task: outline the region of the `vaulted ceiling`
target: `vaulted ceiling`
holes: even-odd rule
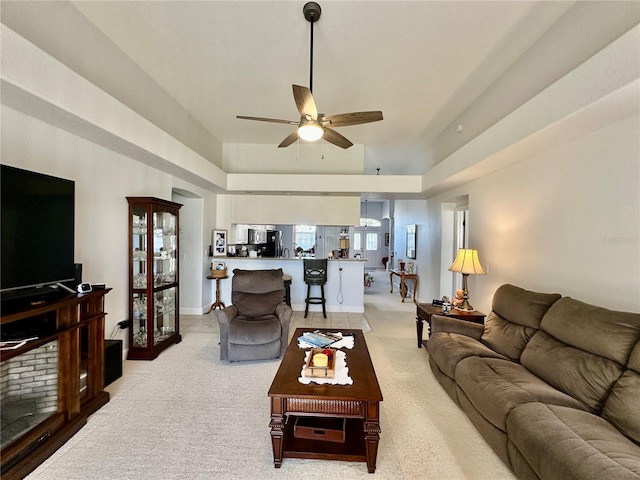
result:
[[[381,109],[384,121],[336,129],[355,144],[364,144],[364,173],[421,174],[542,88],[573,66],[559,54],[557,58],[539,58],[531,64],[530,81],[514,84],[497,99],[484,105],[482,119],[465,117],[465,113],[539,43],[578,2],[516,1],[319,1],[322,16],[314,26],[313,92],[319,111],[328,114]],[[132,104],[154,91],[161,91],[196,125],[183,140],[213,162],[221,162],[206,143],[276,145],[292,131],[293,126],[236,119],[236,114],[299,120],[290,85],[309,85],[309,50],[310,24],[303,18],[303,1],[122,1],[18,2],[2,1],[3,22],[46,50],[58,50],[54,55],[99,84],[115,95],[129,95]],[[107,44],[140,72],[117,87],[119,63],[97,46]],[[164,115],[147,104],[140,113],[153,121]],[[91,27],[92,41],[84,41],[88,34]],[[172,130],[170,121],[163,128]]]

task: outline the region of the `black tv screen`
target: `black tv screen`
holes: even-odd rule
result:
[[[0,175],[1,191],[1,290],[5,298],[24,289],[74,281],[74,212],[75,190],[73,181],[8,166],[1,165]]]

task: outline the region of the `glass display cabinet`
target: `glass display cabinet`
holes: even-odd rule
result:
[[[182,340],[179,332],[178,255],[179,204],[151,197],[127,197],[129,204],[129,277],[130,286],[129,315],[130,321],[128,359],[153,360],[167,347]]]

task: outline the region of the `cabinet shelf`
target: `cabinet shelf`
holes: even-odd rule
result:
[[[178,252],[179,210],[182,205],[152,197],[127,197],[129,204],[129,258],[130,284],[129,317],[132,321],[129,331],[129,343],[128,358],[132,360],[153,360],[167,347],[182,340],[179,331]],[[171,306],[164,311],[165,305]]]

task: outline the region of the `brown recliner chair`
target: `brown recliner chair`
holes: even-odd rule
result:
[[[248,270],[234,269],[232,281],[232,305],[216,312],[220,333],[220,359],[231,361],[259,360],[277,358],[283,355],[287,347],[289,327],[293,309],[284,302],[285,290],[282,269],[266,270]]]

